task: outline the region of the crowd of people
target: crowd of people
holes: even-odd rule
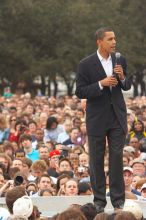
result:
[[[27,93],[22,95],[18,95],[14,94],[10,97],[0,96],[0,197],[5,197],[10,214],[23,214],[24,207],[20,211],[18,203],[22,204],[22,200],[31,204],[30,197],[45,196],[68,196],[93,195],[90,183],[90,173],[88,147],[88,141],[86,131],[86,100],[80,100],[75,96],[62,96],[58,98],[43,96],[37,96],[33,98]],[[146,172],[145,168],[146,164],[146,96],[133,98],[125,98],[127,107],[128,131],[125,145],[123,151],[123,162],[124,166],[123,171],[126,199],[141,200],[146,202]],[[108,141],[106,144],[106,152],[104,162],[106,182],[107,196],[110,196],[109,187],[108,152]],[[68,213],[62,213],[51,219],[63,220],[68,218],[62,217]],[[39,211],[33,212],[34,206],[31,211],[24,217],[29,217],[33,213],[39,213]],[[110,218],[111,219],[122,219],[117,215]],[[90,203],[89,207],[85,210],[94,209]],[[76,219],[90,219],[84,216],[81,218],[73,218]],[[98,218],[98,216],[94,219],[108,219],[109,217]],[[77,212],[82,212],[82,208],[79,206]],[[133,219],[129,217],[124,219]],[[75,212],[75,207],[72,211]],[[12,204],[16,202],[15,206]],[[13,202],[11,201],[13,196]],[[16,219],[11,217],[10,219]],[[29,219],[35,219],[34,217]]]

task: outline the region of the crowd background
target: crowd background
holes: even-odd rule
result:
[[[21,187],[26,190],[16,198],[21,197],[27,193],[28,196],[69,196],[92,195],[92,190],[90,184],[90,174],[88,148],[88,142],[86,132],[86,124],[85,120],[86,112],[86,100],[80,100],[75,96],[61,96],[57,98],[44,96],[37,96],[32,98],[30,93],[26,93],[22,95],[17,95],[11,93],[11,95],[6,95],[0,96],[0,196],[5,197],[9,208],[9,194],[14,196],[16,201],[14,194],[18,195],[17,188]],[[146,172],[145,168],[146,164],[146,96],[139,96],[135,98],[126,98],[128,126],[128,131],[125,145],[123,151],[123,160],[124,166],[123,173],[124,177],[126,198],[129,199],[146,201]],[[107,196],[111,195],[108,189],[109,184],[108,177],[108,142],[107,144],[105,158],[105,170],[107,189]],[[13,213],[12,207],[8,210]],[[24,191],[19,189],[19,192]]]

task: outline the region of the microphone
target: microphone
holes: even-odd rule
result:
[[[120,60],[121,54],[118,52],[116,52],[115,55],[115,65],[120,65]],[[113,75],[117,80],[118,78],[117,74],[113,72]]]
[[[116,57],[115,61],[115,65],[120,65],[120,61],[121,53],[117,52],[115,54],[115,59]]]

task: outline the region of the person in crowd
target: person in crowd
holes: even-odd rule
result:
[[[65,196],[77,196],[78,194],[78,184],[77,180],[73,179],[70,179],[65,183],[64,188]]]
[[[83,146],[77,145],[72,149],[72,153],[78,154],[79,155],[85,152],[85,150]]]
[[[86,195],[92,195],[93,194],[92,189],[90,184],[86,182],[79,182],[78,187],[78,195],[83,195],[81,196]]]
[[[128,211],[123,211],[121,212],[116,214],[115,218],[113,219],[116,220],[124,220],[122,219],[127,220],[137,220],[134,215],[134,214]]]
[[[7,191],[6,196],[6,204],[8,209],[11,215],[12,213],[13,215],[13,205],[16,200],[21,197],[27,194],[26,193],[24,186],[17,186]]]
[[[27,103],[24,109],[24,111],[28,116],[29,119],[33,119],[35,112],[35,105],[34,107],[33,103],[29,102],[30,103]]]
[[[7,123],[4,115],[0,114],[0,143],[2,143],[6,140],[8,140],[9,134],[9,129],[7,127]]]
[[[11,168],[12,167],[18,167],[20,171],[22,171],[23,165],[23,163],[21,159],[15,158],[14,158],[12,162]]]
[[[47,196],[48,197],[49,196],[53,196],[53,190],[48,189],[44,189],[40,191],[40,196],[44,196],[42,197]]]
[[[134,215],[136,219],[137,220],[142,220],[143,219],[143,215],[142,210],[139,204],[133,200],[126,200],[124,204],[123,211],[126,211],[127,213],[127,211],[133,214],[134,214]]]
[[[74,172],[77,172],[79,164],[79,155],[76,153],[74,153],[70,152],[69,155],[69,159],[71,162],[71,164],[73,168]]]
[[[44,134],[44,130],[38,127],[37,126],[35,133],[35,140],[33,144],[35,148],[36,148],[38,144],[43,143]]]
[[[107,213],[102,212],[102,213],[97,214],[94,219],[95,220],[108,220],[109,218],[109,214]]]
[[[58,135],[63,132],[64,132],[64,129],[62,125],[58,124],[57,119],[54,117],[52,116],[47,119],[46,128],[44,131],[44,143],[46,143],[48,141],[56,141],[57,143]]]
[[[18,142],[18,137],[17,139],[18,136],[16,134],[16,125],[17,117],[15,116],[10,116],[9,121],[9,136],[8,140],[10,141],[14,141]]]
[[[142,121],[136,117],[135,118],[135,119],[132,124],[131,130],[127,137],[127,141],[126,142],[128,143],[130,139],[130,138],[135,137],[137,137],[138,141],[139,141],[146,137],[146,134],[143,121]]]
[[[69,120],[65,120],[64,125],[63,123],[64,128],[64,132],[61,132],[58,136],[57,143],[62,143],[68,139],[69,139],[69,135],[72,127],[72,122]]]
[[[140,197],[140,193],[139,193],[135,190],[133,190],[131,186],[133,178],[133,169],[130,167],[125,167],[123,168],[123,172],[125,187],[125,193],[126,199],[135,199],[135,201],[138,197],[135,195],[139,195]]]
[[[78,117],[74,117],[72,121],[73,127],[75,127],[80,129],[81,121],[82,120]]]
[[[55,178],[59,176],[59,164],[60,152],[57,150],[54,150],[50,151],[49,155],[50,161],[50,165],[48,170],[48,174],[53,177],[55,177]]]
[[[9,171],[12,161],[10,157],[6,154],[4,153],[0,153],[0,163],[2,163],[5,167],[5,175],[8,175]]]
[[[46,125],[48,117],[48,113],[47,113],[43,111],[43,112],[40,113],[39,116],[38,128],[42,130],[46,128]]]
[[[3,153],[4,153],[10,157],[12,160],[14,156],[14,150],[13,146],[10,141],[5,141],[3,144]]]
[[[57,179],[56,188],[58,197],[59,196],[64,195],[65,194],[64,190],[64,186],[66,182],[70,179],[72,178],[67,174],[64,174],[64,173],[60,175]]]
[[[28,182],[28,184],[26,186],[26,191],[29,196],[33,196],[32,195],[38,192],[38,188],[36,183],[34,182]]]
[[[52,182],[51,177],[47,174],[43,174],[42,176],[38,177],[37,182],[38,192],[32,195],[34,196],[37,197],[35,196],[40,196],[40,194],[41,190],[48,189],[53,190],[52,187]]]
[[[137,137],[131,137],[129,141],[129,145],[133,147],[134,149],[134,157],[137,158],[140,156],[141,152],[141,144]]]
[[[68,172],[72,173],[72,176],[73,174],[74,176],[73,171],[70,160],[67,158],[62,158],[59,162],[59,173]]]
[[[93,203],[87,203],[83,205],[80,207],[80,209],[83,213],[87,219],[88,220],[93,220],[95,217],[97,213],[96,208]]]
[[[141,195],[146,201],[146,182],[142,185],[141,190]]]
[[[64,211],[59,214],[58,215],[56,219],[57,220],[65,220],[69,219],[76,220],[87,220],[83,213],[78,209],[74,208],[68,208],[68,209]]]
[[[34,150],[32,146],[32,140],[31,135],[27,134],[22,134],[20,137],[19,141],[24,149],[25,153],[26,153],[26,157],[32,160],[33,161],[35,161],[39,159],[40,158],[38,150]]]
[[[25,152],[23,148],[20,148],[16,149],[13,156],[16,158],[20,159],[21,161],[24,157],[25,159]]]
[[[141,179],[137,181],[135,188],[137,192],[139,192],[141,195],[141,187],[142,187],[145,182],[146,184],[146,178],[141,177]]]
[[[27,132],[28,127],[27,129],[27,122],[25,120],[21,119],[17,119],[15,123],[15,125],[13,129],[10,129],[9,137],[9,141],[11,142],[15,142],[18,143],[19,141],[19,139],[22,133],[23,134],[26,130]]]
[[[142,177],[136,174],[134,176],[133,174],[133,179],[131,184],[131,188],[134,190],[136,190],[136,185],[138,182],[139,181],[143,178]]]
[[[40,159],[45,161],[49,167],[49,154],[48,147],[43,143],[39,143],[37,147],[40,157]]]
[[[43,174],[47,174],[48,167],[45,161],[43,160],[38,160],[34,162],[33,161],[31,168],[31,173],[34,177],[35,179],[43,175]]]
[[[133,173],[134,175],[137,174],[141,176],[146,176],[146,172],[145,165],[144,161],[138,158],[137,158],[133,160],[131,166],[133,170]]]
[[[80,129],[76,127],[73,127],[71,130],[70,134],[69,137],[70,135],[69,139],[68,139],[62,143],[64,144],[62,145],[66,145],[71,148],[74,148],[75,145],[78,145],[79,140],[80,142],[80,136],[79,138],[80,133]]]
[[[83,166],[88,167],[89,163],[89,155],[87,153],[83,153],[79,155],[79,166]]]
[[[124,150],[123,155],[123,166],[129,166],[130,158],[130,157],[129,153]]]

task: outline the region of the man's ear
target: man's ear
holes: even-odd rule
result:
[[[97,46],[98,45],[101,43],[101,39],[97,39],[96,42]]]

